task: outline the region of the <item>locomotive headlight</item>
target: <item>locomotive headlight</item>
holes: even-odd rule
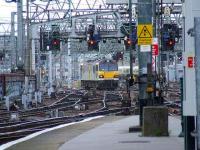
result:
[[[114,78],[119,78],[119,75],[114,75]]]
[[[103,75],[99,75],[99,78],[104,78],[104,76]]]

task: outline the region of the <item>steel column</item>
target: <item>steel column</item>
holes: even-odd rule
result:
[[[139,51],[138,53],[139,61],[139,93],[140,111],[140,125],[142,125],[143,115],[143,106],[145,106],[147,104],[148,100],[148,95],[146,91],[147,85],[147,76],[148,76],[147,72],[147,68],[148,64],[152,64],[152,52],[143,52]],[[152,0],[138,0],[138,24],[152,24],[152,14],[153,16],[152,9]]]
[[[16,47],[15,43],[16,45],[15,40],[15,18],[16,12],[11,12],[11,35],[12,45],[11,56],[11,60],[12,64],[11,65],[12,69],[16,69],[15,68],[17,64],[17,51]]]
[[[49,51],[49,55],[48,64],[48,76],[49,88],[52,88],[53,81],[52,76],[52,51]]]
[[[132,22],[132,0],[129,0],[129,37],[131,41],[130,48],[130,74],[131,78],[130,81],[132,84],[133,80],[133,51],[132,46],[136,47],[135,46],[135,43],[132,42],[136,40],[132,39],[133,35]],[[129,98],[130,96],[130,91],[129,92]],[[128,89],[130,90],[130,88]]]
[[[71,58],[72,60],[71,53],[71,40],[72,39],[68,38],[67,46],[68,52],[68,87],[71,88],[72,84],[72,61]]]
[[[195,17],[194,20],[194,25],[195,41],[195,65],[196,81],[196,92],[197,108],[197,134],[198,132],[197,140],[197,144],[198,150],[200,150],[200,29],[199,31],[200,27],[200,17]]]
[[[24,64],[23,59],[24,61],[24,51],[23,42],[24,44],[23,37],[23,4],[22,0],[18,0],[17,3],[17,65],[19,65]]]

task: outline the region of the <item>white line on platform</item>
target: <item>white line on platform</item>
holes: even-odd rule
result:
[[[85,122],[90,121],[94,119],[96,119],[104,117],[105,116],[98,116],[94,117],[91,117],[78,122],[74,122],[66,124],[55,126],[57,127],[50,128],[34,133],[22,138],[18,139],[14,141],[9,142],[0,146],[0,150],[5,150],[5,149],[10,147],[16,144],[26,141],[35,137],[44,133],[54,130],[62,128],[68,126],[76,124]]]

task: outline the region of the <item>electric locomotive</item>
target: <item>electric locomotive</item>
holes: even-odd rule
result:
[[[117,88],[118,86],[119,75],[118,66],[117,62],[116,62],[113,60],[104,59],[104,60],[93,62],[85,62],[83,65],[82,63],[80,69],[81,75],[81,86],[86,89],[92,89],[90,88],[101,90],[113,90]]]

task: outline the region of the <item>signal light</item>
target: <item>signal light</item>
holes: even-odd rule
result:
[[[90,45],[94,45],[95,41],[91,40],[88,40],[88,44]]]
[[[40,27],[40,50],[43,51],[48,51],[51,44],[50,33],[48,32],[43,31],[42,27],[41,29]]]
[[[92,46],[94,43],[94,41],[91,40],[90,43]]]
[[[129,39],[127,39],[127,44],[130,45],[131,45],[131,40]]]
[[[55,39],[53,41],[53,45],[55,45],[55,46],[59,44],[59,40]]]
[[[51,49],[54,50],[60,50],[60,40],[58,39],[53,39],[51,43]]]
[[[61,37],[60,32],[60,27],[57,25],[52,25],[51,30],[52,30],[51,33],[51,45],[50,50],[51,50],[55,51],[53,50],[58,51],[60,50],[60,41]]]
[[[175,43],[176,42],[172,39],[171,38],[168,42],[169,47],[170,46],[173,46]]]
[[[132,43],[131,39],[126,37],[124,40],[124,42],[126,50],[130,50]]]
[[[88,50],[99,50],[98,42],[94,40],[89,40],[87,41],[88,45]]]
[[[175,40],[173,39],[169,39],[167,43],[167,48],[170,50],[174,50],[175,42]]]
[[[100,39],[100,35],[99,34],[95,34],[94,36],[94,25],[90,25],[92,26],[89,26],[87,37],[88,50],[92,50],[90,51],[94,50],[99,51],[99,45],[98,44]],[[105,38],[104,41],[105,43]]]
[[[176,42],[178,42],[179,36],[179,29],[177,25],[175,24],[164,24],[162,30],[162,44],[163,50],[170,51],[172,50],[173,52]]]

